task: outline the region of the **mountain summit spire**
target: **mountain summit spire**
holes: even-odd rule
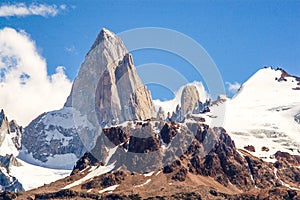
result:
[[[75,106],[76,109],[87,115],[96,111],[98,121],[103,125],[130,120],[139,119],[147,119],[156,115],[155,110],[150,91],[144,86],[136,71],[131,54],[129,54],[122,41],[119,37],[107,29],[103,28],[98,35],[83,63],[76,79],[73,85],[71,94],[66,103],[66,106]]]
[[[94,42],[90,49],[90,51],[95,48],[95,47],[101,43],[106,40],[115,40],[113,39],[119,40],[116,35],[107,29],[106,28],[102,28],[100,32],[98,34],[95,41]]]

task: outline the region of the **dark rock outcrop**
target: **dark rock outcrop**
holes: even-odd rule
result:
[[[255,147],[252,145],[248,145],[243,148],[247,150],[250,152],[255,152]]]
[[[130,140],[128,150],[129,152],[138,153],[144,153],[156,151],[160,149],[160,140],[156,137],[155,136],[144,138],[134,137],[136,136],[130,136]]]
[[[278,185],[274,172],[272,165],[272,164],[264,162],[262,160],[250,155],[248,155],[244,157],[247,161],[249,168],[251,174],[254,180],[255,185],[259,188],[265,188],[274,187],[277,185]]]
[[[298,155],[291,155],[288,153],[279,151],[275,153],[275,157],[277,160],[274,164],[274,166],[277,170],[277,175],[279,179],[280,180],[285,184],[287,184],[293,187],[299,188],[300,186],[300,156]]]
[[[173,122],[171,123],[166,123],[163,127],[160,132],[160,137],[161,135],[162,140],[165,144],[169,144],[173,138],[177,134],[177,130],[179,127],[179,125]]]
[[[187,174],[187,169],[184,167],[181,168],[177,171],[179,172],[177,172],[170,178],[173,180],[177,181],[181,181],[181,182],[185,181]]]
[[[8,155],[8,154],[5,156],[1,156],[0,154],[0,165],[5,167],[7,170],[9,172],[12,166],[22,166],[22,165],[12,154]]]
[[[180,169],[181,165],[181,161],[179,160],[175,160],[174,162],[170,164],[165,166],[163,169],[163,173],[171,173],[177,170],[178,169]]]
[[[9,175],[7,169],[5,167],[1,167],[1,164],[0,166],[0,192],[7,190],[15,192],[19,192],[24,191],[22,184],[16,179],[16,177]]]
[[[125,132],[127,131],[125,130],[120,127],[111,127],[109,128],[104,128],[103,131],[104,134],[109,140],[111,142],[115,145],[121,145],[119,144],[124,143],[128,142],[129,136],[129,134]]]
[[[73,169],[71,173],[71,175],[73,175],[87,168],[87,167],[96,166],[100,166],[102,165],[103,167],[103,163],[100,162],[89,152],[85,153],[76,163],[76,164]]]

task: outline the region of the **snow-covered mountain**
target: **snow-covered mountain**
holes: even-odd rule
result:
[[[70,107],[64,109],[44,113],[34,120],[25,128],[22,139],[22,148],[19,155],[20,158],[25,161],[33,164],[51,168],[64,169],[72,169],[76,160],[86,152],[86,149],[81,140],[78,132],[81,127],[86,131],[90,132],[94,131],[86,118],[80,118],[81,123],[80,127],[76,126],[73,119],[73,114],[77,113]]]
[[[237,147],[240,148],[250,145],[254,146],[255,150],[252,154],[257,156],[266,160],[272,161],[274,157],[274,153],[278,150],[288,152],[292,154],[300,154],[300,125],[299,121],[300,105],[300,78],[290,75],[282,69],[274,69],[268,67],[259,70],[243,84],[235,96],[231,99],[227,99],[224,103],[216,104],[210,108],[211,112],[202,115],[211,126],[221,126],[225,128],[235,142]],[[225,120],[213,120],[223,113],[221,112],[225,112]]]
[[[78,159],[84,163],[86,159],[82,155],[87,151],[91,151],[98,161],[99,166],[91,168],[88,174],[79,185],[88,180],[132,162],[132,168],[140,165],[142,172],[162,167],[165,161],[172,161],[180,157],[186,152],[185,163],[176,176],[178,180],[190,173],[201,173],[212,177],[219,181],[225,181],[225,186],[238,178],[242,182],[244,177],[238,177],[232,176],[231,172],[240,173],[246,171],[246,177],[245,188],[256,186],[250,167],[262,163],[267,166],[268,173],[272,174],[271,185],[277,180],[272,164],[258,161],[250,156],[249,152],[254,155],[267,161],[276,161],[275,153],[279,150],[293,154],[300,154],[300,78],[292,76],[281,69],[264,68],[260,70],[244,83],[237,94],[231,99],[221,94],[216,101],[212,101],[201,83],[193,83],[181,87],[173,100],[162,102],[158,100],[153,101],[150,93],[140,80],[133,63],[132,57],[126,49],[122,41],[114,34],[106,29],[102,29],[87,55],[73,84],[71,93],[62,109],[43,113],[35,119],[25,128],[19,127],[15,121],[8,121],[2,110],[0,114],[0,173],[1,185],[5,188],[18,191],[32,189],[51,182],[68,175]],[[216,149],[212,153],[203,147],[208,144]],[[135,153],[143,153],[147,156],[143,158],[136,157]],[[231,152],[232,162],[224,154],[228,154],[228,148]],[[211,166],[217,167],[214,174],[210,174]],[[241,163],[241,167],[236,171],[234,164]],[[73,188],[76,184],[70,183],[65,189]],[[226,173],[226,180],[218,180],[218,176],[222,177]],[[157,152],[153,157],[146,154],[150,152]],[[253,164],[249,163],[246,157],[253,159]],[[174,139],[177,134],[181,136],[178,140]],[[260,181],[262,177],[258,174],[256,178]],[[244,166],[248,166],[250,170],[244,170]],[[284,154],[276,157],[289,157]],[[175,145],[168,145],[175,141]],[[152,166],[148,165],[151,159]],[[128,164],[126,169],[131,170]],[[128,152],[132,154],[123,156]],[[190,172],[186,171],[188,165]],[[242,151],[236,148],[247,150]]]
[[[9,121],[6,116],[3,110],[1,110],[0,115],[0,191],[5,190],[9,190],[18,192],[20,191],[32,189],[54,181],[69,175],[70,170],[59,170],[47,168],[30,164],[26,162],[21,159],[19,153],[21,146],[21,138],[24,129],[18,125],[15,120]],[[35,145],[37,144],[34,140],[32,143]]]

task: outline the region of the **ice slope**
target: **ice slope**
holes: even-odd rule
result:
[[[18,151],[15,145],[12,140],[12,135],[10,134],[3,134],[4,139],[1,145],[0,146],[0,155],[5,156],[7,154],[14,154],[12,155],[17,156],[19,152]]]
[[[9,169],[1,167],[0,171],[9,179],[13,181],[10,186],[6,186],[6,189],[19,191],[19,186],[17,182],[21,183],[23,188],[26,190],[29,190],[57,180],[63,178],[67,176],[71,173],[71,170],[61,170],[46,168],[39,166],[30,164],[26,162],[19,158],[15,158],[20,166],[15,166],[15,163],[10,163]],[[13,139],[17,134],[11,130],[8,126],[3,126],[0,132],[2,142],[0,145],[0,156],[12,155],[11,154],[15,157],[20,157],[20,153],[14,144]],[[71,155],[62,155],[60,158],[59,155],[49,158],[48,163],[49,163],[55,166],[60,163],[66,163],[70,162],[70,157],[73,164],[68,167],[73,167],[75,162],[78,158],[73,154]],[[35,163],[40,165],[45,164],[41,162],[39,163]],[[33,145],[37,145],[35,142]],[[2,187],[0,184],[0,188]]]
[[[22,185],[24,189],[24,190],[28,190],[36,188],[52,182],[65,177],[69,175],[71,172],[71,170],[62,170],[56,169],[46,168],[39,166],[30,164],[22,160],[17,158],[17,162],[21,163],[21,166],[16,166],[12,165],[8,173],[9,173],[8,177],[11,176],[16,178]],[[12,154],[17,157],[19,153],[11,139],[10,134],[6,134],[1,146],[0,147],[0,155],[4,156],[7,154]],[[59,162],[64,162],[62,158]],[[58,161],[56,158],[54,162]]]
[[[18,159],[18,161],[23,165],[21,166],[12,166],[9,174],[17,178],[22,185],[25,190],[28,190],[36,188],[55,181],[59,179],[63,178],[67,176],[71,173],[71,170],[62,170],[47,168],[42,167],[30,164]]]
[[[251,77],[243,84],[238,92],[233,98],[226,101],[226,103],[212,106],[210,113],[204,115],[209,124],[213,116],[218,117],[220,113],[225,111],[225,120],[216,121],[210,126],[223,126],[234,140],[237,147],[242,148],[248,145],[254,145],[257,152],[251,153],[266,160],[273,161],[270,158],[277,150],[286,151],[293,154],[300,154],[300,124],[296,122],[295,117],[300,111],[300,90],[295,89],[299,86],[295,77],[290,76],[278,81],[284,72],[280,69],[276,70],[269,68],[265,68],[260,70]],[[268,152],[262,151],[262,147],[270,148]]]

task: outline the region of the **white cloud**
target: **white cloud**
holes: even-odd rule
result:
[[[61,11],[66,9],[66,5],[62,5],[58,6],[57,5],[37,4],[30,4],[29,6],[23,3],[18,3],[16,4],[2,4],[0,7],[0,17],[9,17],[16,16],[23,17],[31,15],[37,15],[45,17],[51,16],[51,17],[55,16]]]
[[[226,82],[226,84],[228,87],[227,88],[230,93],[234,94],[238,91],[241,86],[241,84],[237,82],[232,83],[228,82]]]
[[[10,28],[0,29],[0,108],[3,108],[9,119],[16,119],[19,124],[26,125],[33,119],[43,112],[61,108],[66,100],[71,88],[71,83],[64,73],[64,68],[60,66],[56,68],[56,73],[51,75],[47,75],[47,67],[45,59],[40,56],[34,43],[27,34],[23,31],[18,32],[14,29]]]

